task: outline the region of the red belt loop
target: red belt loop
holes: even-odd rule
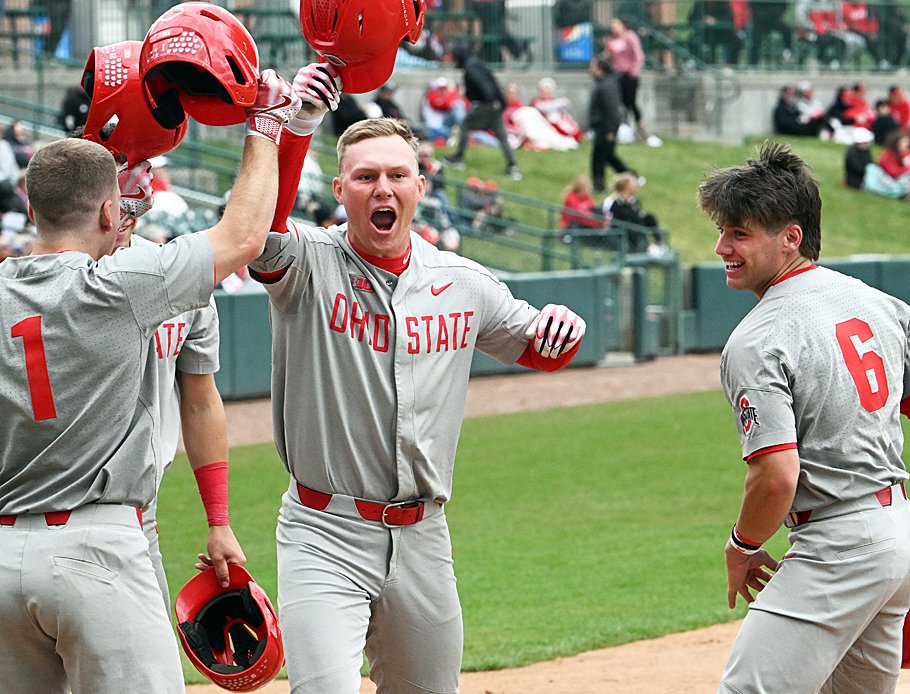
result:
[[[137,508],[136,510],[137,520],[138,518],[139,527],[142,528],[143,524],[143,515],[141,509]],[[156,528],[156,533],[157,531],[157,526]]]
[[[66,525],[71,515],[71,511],[60,511],[58,512],[48,512],[44,514],[47,526],[62,526]]]
[[[17,519],[17,515],[14,514],[10,515],[0,515],[0,526],[14,526]]]
[[[321,511],[325,510],[331,501],[332,495],[314,490],[308,488],[298,483],[297,486],[298,493],[302,504],[310,508]]]
[[[882,507],[887,507],[891,506],[892,502],[892,487],[887,487],[875,493],[877,499]]]

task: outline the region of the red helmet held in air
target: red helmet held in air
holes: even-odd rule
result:
[[[169,152],[179,145],[186,133],[187,126],[184,118],[177,120],[166,115],[153,113],[145,98],[139,74],[139,57],[142,44],[138,41],[126,41],[106,46],[92,48],[81,78],[81,85],[91,99],[82,137],[106,147],[116,157],[124,156],[131,167],[143,160]]]
[[[284,663],[283,643],[277,616],[268,597],[244,568],[237,564],[229,564],[230,582],[227,588],[219,586],[213,566],[206,569],[188,581],[176,596],[175,612],[180,640],[186,654],[198,671],[218,686],[231,691],[249,692],[261,688],[275,678]]]
[[[300,21],[303,34],[309,46],[324,59],[337,67],[342,79],[343,91],[349,93],[364,93],[376,89],[387,81],[393,71],[399,44],[404,38],[415,44],[421,33],[425,20],[426,0],[300,0]]]
[[[185,2],[175,6],[160,16],[152,25],[143,43],[140,61],[140,71],[150,103],[155,107],[176,96],[187,115],[206,125],[228,125],[246,122],[246,109],[255,102],[258,90],[259,62],[257,47],[251,35],[235,16],[219,6],[205,2]]]

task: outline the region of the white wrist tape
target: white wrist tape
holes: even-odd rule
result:
[[[313,134],[321,123],[324,116],[324,112],[310,118],[303,118],[298,115],[293,118],[287,123],[286,128],[297,136],[304,136]]]

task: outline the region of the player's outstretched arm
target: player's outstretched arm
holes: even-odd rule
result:
[[[275,208],[278,186],[277,143],[282,127],[299,111],[301,100],[289,83],[272,70],[261,72],[257,101],[248,110],[247,134],[239,171],[221,221],[208,231],[215,259],[215,283],[219,282],[241,267],[256,258],[262,251]]]
[[[292,86],[303,102],[296,116],[288,122],[280,140],[278,156],[279,178],[278,199],[271,229],[283,233],[288,231],[287,221],[295,204],[301,174],[312,137],[327,112],[336,110],[340,101],[341,79],[334,65],[314,63],[299,69]]]
[[[568,364],[577,352],[586,329],[586,323],[579,315],[562,305],[548,304],[542,309],[529,326],[526,332],[529,342],[528,346],[517,361],[520,365],[538,370],[551,372],[562,368]]]
[[[180,394],[181,427],[187,456],[194,473],[205,510],[209,529],[206,554],[200,554],[196,567],[201,569],[214,565],[219,582],[228,585],[228,563],[245,564],[246,558],[230,526],[228,510],[228,444],[226,418],[222,400],[216,386],[213,374],[191,374],[177,370],[177,382]]]

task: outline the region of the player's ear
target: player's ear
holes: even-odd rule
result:
[[[803,234],[801,227],[798,224],[792,223],[787,226],[787,228],[782,232],[785,236],[785,241],[790,249],[798,251],[802,242]]]
[[[332,182],[332,186],[333,194],[335,198],[338,203],[342,203],[342,199],[341,195],[342,191],[342,185],[340,177],[334,177]]]
[[[107,198],[101,205],[98,212],[99,226],[104,233],[115,232],[119,229],[119,204],[115,208],[113,200]]]

